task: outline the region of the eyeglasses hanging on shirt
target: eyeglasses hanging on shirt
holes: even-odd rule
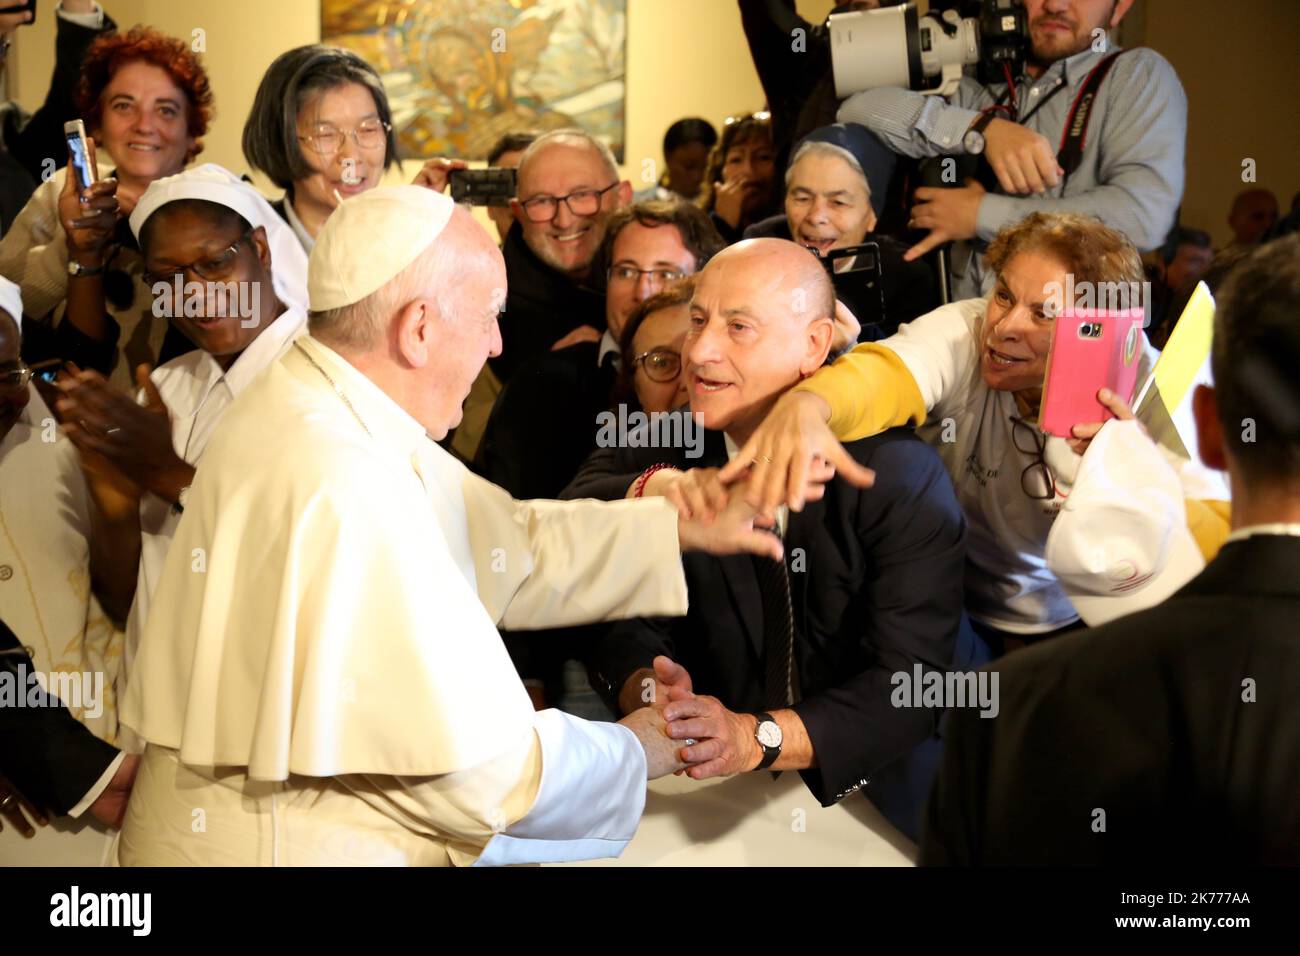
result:
[[[1013,443],[1018,451],[1035,459],[1021,471],[1021,481],[1022,491],[1031,499],[1049,501],[1057,497],[1054,473],[1045,461],[1046,439],[1035,427],[1023,419],[1013,416],[1009,416],[1013,426],[1012,431]]]

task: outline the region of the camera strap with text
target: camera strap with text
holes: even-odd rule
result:
[[[1098,89],[1117,59],[1125,50],[1121,50],[1110,54],[1095,66],[1085,79],[1078,92],[1067,116],[1057,157],[1059,164],[1064,171],[1061,188],[1063,192],[1070,175],[1080,166],[1085,145],[1086,134],[1092,115]]]

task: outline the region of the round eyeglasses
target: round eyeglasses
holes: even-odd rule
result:
[[[538,195],[520,203],[531,223],[543,223],[553,221],[558,211],[559,205],[562,201],[574,217],[593,217],[599,210],[603,195],[616,187],[620,184],[616,182],[602,189],[580,189],[563,196]]]
[[[635,357],[633,361],[633,367],[641,367],[649,379],[654,382],[663,383],[671,382],[679,376],[681,369],[681,360],[680,353],[667,347],[657,347]]]
[[[378,120],[366,120],[350,131],[343,130],[330,124],[317,124],[307,135],[298,137],[300,141],[308,143],[315,152],[326,156],[336,154],[342,147],[346,137],[350,135],[359,147],[365,149],[374,149],[386,145],[391,124]]]
[[[241,235],[236,241],[213,256],[182,266],[175,266],[156,271],[143,273],[142,279],[151,290],[159,282],[171,285],[178,280],[183,284],[185,271],[191,271],[201,279],[214,282],[225,280],[234,270],[239,247],[252,236],[252,229]]]

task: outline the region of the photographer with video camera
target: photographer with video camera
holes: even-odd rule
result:
[[[930,233],[907,252],[910,260],[955,240],[951,266],[954,299],[986,294],[994,280],[984,263],[984,248],[998,230],[1034,212],[1072,212],[1092,215],[1128,236],[1140,251],[1159,247],[1173,222],[1183,191],[1187,101],[1176,72],[1160,54],[1145,48],[1122,51],[1107,38],[1132,6],[1132,0],[983,0],[980,45],[986,84],[966,74],[947,98],[877,83],[861,84],[838,112],[840,122],[863,124],[895,151],[914,158],[964,155],[988,161],[987,187],[971,178],[953,188],[918,188],[908,225]],[[867,51],[902,45],[914,87],[923,61],[928,68],[937,55],[924,47],[910,49],[918,28],[914,9],[905,21],[900,10],[856,15],[878,20],[856,22],[855,41],[837,55],[837,85],[845,92],[839,73]],[[990,35],[990,24],[1010,22],[992,13],[1017,15],[1029,41],[1021,69],[1014,69],[1002,43],[1008,37]],[[935,24],[930,36],[938,45],[947,42],[937,28],[956,37],[961,26],[972,32],[973,23],[948,12],[941,24],[932,17],[920,22]],[[965,36],[965,61],[974,62],[975,38]],[[893,22],[907,27],[890,32]]]

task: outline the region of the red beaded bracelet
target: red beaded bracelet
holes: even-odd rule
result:
[[[651,466],[641,473],[635,484],[634,498],[642,498],[647,483],[650,477],[657,472],[661,470],[680,470],[668,463],[658,463]]]

